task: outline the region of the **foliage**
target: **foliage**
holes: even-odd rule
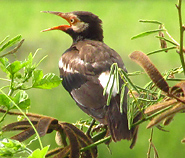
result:
[[[0,90],[0,112],[5,114],[0,118],[0,124],[4,121],[8,113],[10,115],[24,116],[18,122],[14,122],[4,126],[1,130],[2,133],[9,131],[23,131],[15,135],[10,138],[5,138],[2,134],[0,142],[1,147],[0,154],[3,157],[7,157],[5,156],[13,157],[17,155],[25,154],[30,158],[35,158],[33,157],[41,158],[50,156],[55,155],[55,157],[64,157],[68,155],[71,157],[97,157],[97,150],[96,146],[101,143],[106,142],[111,139],[109,137],[102,139],[105,135],[106,131],[103,127],[98,129],[101,133],[91,131],[92,127],[98,125],[93,123],[91,126],[87,121],[86,124],[88,128],[87,135],[83,132],[73,125],[68,123],[62,123],[54,118],[49,117],[36,114],[29,113],[27,112],[30,107],[30,103],[31,101],[26,91],[30,89],[36,88],[43,89],[49,89],[57,87],[61,83],[61,79],[53,73],[48,73],[43,76],[43,70],[37,69],[39,65],[44,59],[44,57],[37,63],[33,63],[37,52],[37,50],[35,54],[30,53],[27,58],[23,61],[16,60],[11,63],[7,57],[8,55],[16,53],[22,44],[24,40],[21,40],[21,36],[19,35],[4,44],[4,43],[8,38],[7,36],[1,43],[3,50],[7,50],[8,47],[13,46],[16,42],[20,41],[17,46],[10,51],[6,52],[0,56],[0,66],[2,71],[6,74],[6,78],[2,78],[0,79],[7,82],[10,84],[3,86]],[[40,137],[52,132],[53,130],[57,131],[56,142],[62,147],[52,150],[48,152],[49,146],[43,147]],[[29,144],[25,145],[21,143],[29,138],[36,133],[41,149],[37,149],[33,152],[27,147]],[[17,109],[21,112],[15,112],[11,110]],[[79,125],[83,122],[81,121],[75,125]],[[89,136],[93,133],[93,137]],[[92,144],[94,140],[96,143]],[[26,109],[26,112],[22,111]]]
[[[159,39],[161,49],[150,52],[145,55],[143,52],[137,51],[132,52],[129,57],[143,68],[150,78],[152,80],[143,87],[141,87],[136,85],[130,80],[129,75],[137,75],[142,73],[138,73],[138,72],[130,74],[125,73],[121,68],[118,68],[117,64],[113,64],[111,68],[111,72],[110,76],[113,76],[113,80],[119,85],[118,76],[120,76],[125,82],[121,89],[121,94],[123,94],[125,84],[129,89],[129,95],[128,97],[129,101],[128,111],[129,127],[131,128],[137,126],[142,123],[146,121],[150,120],[147,128],[157,127],[159,129],[165,131],[161,125],[159,125],[162,121],[164,126],[168,125],[173,119],[176,114],[185,110],[185,97],[185,85],[184,78],[175,78],[175,75],[185,73],[185,67],[184,56],[185,50],[183,46],[183,35],[185,28],[182,24],[181,9],[181,0],[178,5],[176,5],[179,14],[180,28],[180,42],[178,43],[168,32],[163,23],[155,20],[140,20],[139,22],[151,24],[159,25],[159,29],[152,30],[140,33],[130,39],[135,39],[147,36],[153,34],[158,33],[157,39]],[[177,68],[169,70],[162,75],[159,71],[151,61],[148,56],[154,54],[163,52],[167,52],[173,49],[180,55],[181,65]],[[159,157],[157,150],[152,141],[153,134],[153,130],[152,128],[151,133],[149,148],[147,155],[148,158],[151,156],[151,150],[154,149],[154,157]],[[175,86],[170,87],[167,82],[169,80],[174,82]],[[134,119],[139,113],[141,116],[140,120],[134,122]],[[169,39],[165,38],[164,31],[169,38]],[[111,98],[109,96],[107,103],[109,103]],[[172,45],[171,47],[167,47],[168,43]],[[176,85],[176,80],[179,81]],[[112,90],[110,89],[110,95]],[[122,103],[122,99],[120,102]]]
[[[160,42],[161,49],[151,52],[146,55],[142,52],[138,51],[131,53],[130,58],[141,66],[145,71],[148,75],[152,81],[148,83],[143,87],[137,86],[129,79],[129,75],[134,75],[132,74],[127,74],[121,69],[117,67],[115,68],[116,65],[111,65],[114,70],[111,75],[113,75],[115,79],[117,78],[115,74],[119,74],[122,78],[129,89],[130,93],[128,97],[130,103],[128,107],[128,112],[129,124],[130,128],[138,125],[150,119],[150,121],[147,127],[148,128],[156,127],[161,130],[165,131],[160,124],[162,121],[164,126],[168,125],[173,119],[176,114],[180,112],[183,112],[185,108],[184,103],[185,105],[185,85],[184,78],[176,78],[175,75],[185,73],[185,67],[184,56],[185,50],[183,46],[183,35],[185,28],[182,24],[181,7],[182,0],[179,0],[179,2],[176,6],[179,14],[180,36],[180,42],[178,43],[168,32],[163,23],[158,21],[148,20],[139,20],[143,23],[155,24],[159,25],[159,29],[152,30],[144,32],[132,37],[132,39],[136,39],[142,37],[156,33],[158,33],[158,36],[156,36]],[[181,61],[181,65],[177,68],[170,69],[162,75],[148,57],[150,55],[157,53],[163,52],[167,52],[173,48],[179,55]],[[148,158],[151,156],[151,150],[153,149],[154,153],[154,157],[159,157],[157,150],[152,141],[153,133],[153,129],[152,129],[149,143],[149,147],[147,155]],[[135,122],[134,119],[139,113],[141,114],[141,119]],[[174,86],[170,87],[167,82],[169,80],[174,82]],[[170,39],[165,38],[164,32],[169,38]],[[171,47],[167,47],[167,44],[171,44]],[[121,89],[122,92],[125,89]],[[134,74],[138,74],[138,72]],[[178,81],[178,83],[175,82]],[[119,84],[119,82],[116,83]]]
[[[29,154],[29,150],[26,150],[26,146],[18,141],[10,139],[5,138],[1,140],[0,143],[0,148],[1,146],[0,151],[0,156],[5,157],[9,157],[7,156],[11,157],[15,155],[16,153],[23,152],[28,152]]]
[[[37,52],[33,55],[31,52],[28,56],[24,61],[20,61],[16,60],[11,63],[7,57],[8,55],[16,53],[22,44],[24,40],[21,40],[21,35],[20,35],[13,38],[8,41],[8,35],[0,44],[0,51],[2,51],[2,55],[0,57],[0,67],[2,71],[6,73],[6,78],[0,78],[3,82],[4,81],[8,82],[8,84],[0,88],[0,102],[1,110],[6,109],[4,115],[0,118],[0,123],[2,123],[9,111],[14,109],[18,109],[21,113],[28,121],[31,125],[38,137],[41,148],[43,148],[39,135],[32,123],[23,110],[28,110],[30,107],[30,99],[26,91],[32,88],[50,89],[57,87],[61,83],[61,79],[53,73],[49,73],[43,76],[43,70],[36,69],[45,57],[41,59],[38,63],[34,63],[34,59]],[[3,144],[2,149],[0,152],[1,156],[9,155],[10,156],[14,154],[27,149],[26,146],[16,141],[9,139],[5,143],[3,138],[0,143]],[[4,52],[8,48],[12,46],[19,41],[18,45],[8,52]],[[38,151],[35,153],[40,153],[43,151]],[[32,158],[34,154],[33,153]]]
[[[29,158],[44,158],[47,153],[47,152],[49,148],[49,146],[44,147],[41,151],[40,149],[36,149],[32,154],[27,157]]]

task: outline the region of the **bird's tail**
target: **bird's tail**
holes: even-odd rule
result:
[[[107,116],[107,124],[110,134],[111,135],[113,140],[116,142],[116,141],[120,141],[122,139],[132,140],[132,142],[130,148],[132,148],[135,144],[135,143],[137,136],[138,127],[133,128],[130,130],[129,131],[128,125],[127,114],[125,112],[121,113],[119,109],[119,106],[116,101],[112,100],[109,106],[108,105],[107,113],[106,118]]]

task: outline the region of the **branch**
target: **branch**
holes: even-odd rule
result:
[[[180,32],[180,39],[179,54],[180,58],[183,69],[184,75],[185,73],[185,65],[183,53],[183,35],[185,28],[182,23],[182,15],[181,11],[182,5],[182,0],[179,0],[178,3],[178,5],[176,5],[178,12],[179,18]]]
[[[104,143],[110,140],[111,138],[111,136],[107,136],[109,137],[105,137],[105,138],[95,142],[96,143],[90,144],[90,145],[80,149],[80,151],[84,151],[88,150],[93,147],[95,147],[100,144]]]
[[[21,40],[17,47],[16,47],[12,50],[7,53],[0,56],[0,58],[7,56],[7,55],[16,53],[16,51],[20,48],[24,41],[24,40],[25,39]]]

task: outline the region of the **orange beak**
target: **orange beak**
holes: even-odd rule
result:
[[[43,32],[53,30],[61,30],[65,32],[66,31],[72,26],[70,25],[60,25],[61,26],[57,26],[40,31]],[[70,24],[69,18],[70,20],[70,18],[68,14],[60,12],[48,11],[43,11],[41,12],[47,13],[54,14],[61,17],[69,22],[69,24]]]

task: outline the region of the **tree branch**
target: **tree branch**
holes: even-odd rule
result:
[[[176,5],[178,11],[179,19],[179,23],[180,27],[179,25],[180,29],[180,39],[179,54],[180,58],[184,74],[185,74],[185,65],[183,53],[183,34],[185,29],[182,23],[182,15],[181,11],[182,5],[182,0],[179,0],[178,3],[178,5]]]

